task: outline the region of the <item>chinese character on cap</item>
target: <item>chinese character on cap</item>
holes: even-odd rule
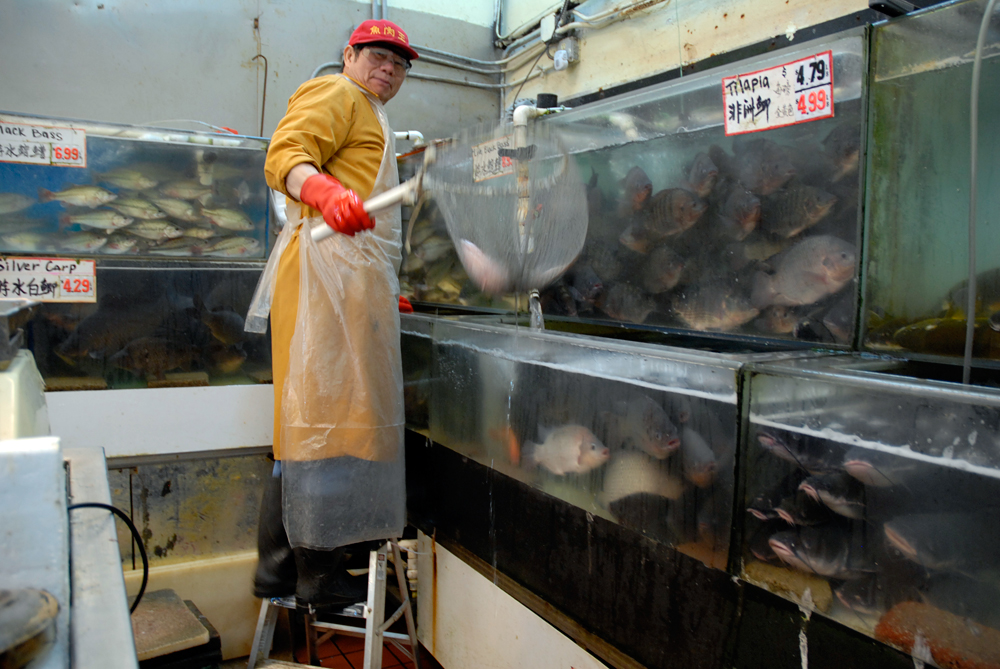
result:
[[[409,46],[408,38],[404,31],[395,24],[387,20],[366,20],[353,32],[348,43],[351,46],[359,46],[367,44],[379,44],[396,51],[409,60],[414,60],[419,57],[418,53]]]

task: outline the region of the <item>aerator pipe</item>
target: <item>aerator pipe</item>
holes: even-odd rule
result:
[[[398,140],[406,140],[413,141],[415,146],[421,146],[426,144],[425,138],[421,132],[412,130],[410,131],[399,131],[394,133],[395,139]]]

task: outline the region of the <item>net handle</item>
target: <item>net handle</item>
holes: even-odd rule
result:
[[[423,175],[418,175],[413,178],[368,200],[364,204],[364,210],[371,215],[376,215],[393,207],[403,204],[414,205],[421,189],[420,184]],[[334,234],[334,229],[328,225],[321,225],[311,229],[312,239],[317,242],[327,238]]]

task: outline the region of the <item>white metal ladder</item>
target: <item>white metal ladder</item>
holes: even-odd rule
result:
[[[310,608],[306,616],[306,644],[311,663],[318,665],[317,646],[337,633],[365,637],[363,669],[381,669],[383,645],[387,639],[409,656],[416,669],[420,669],[419,650],[414,619],[406,579],[406,567],[402,560],[398,542],[388,541],[379,548],[370,552],[367,601],[330,614],[335,616],[364,617],[366,627],[317,621],[315,611]],[[295,597],[263,599],[248,662],[248,669],[264,669],[268,667],[299,667],[303,665],[269,659],[278,612],[281,608],[295,609]],[[395,568],[402,604],[389,618],[385,619],[386,567],[390,549]],[[408,634],[389,632],[388,628],[405,614]],[[407,642],[411,648],[407,651],[399,642]],[[317,630],[322,634],[317,639]]]

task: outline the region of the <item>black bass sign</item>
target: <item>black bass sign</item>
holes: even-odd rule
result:
[[[56,258],[0,256],[0,299],[30,299],[42,302],[77,302],[92,303],[96,302],[96,277],[94,260],[77,260],[65,258]]]
[[[5,162],[85,168],[87,164],[86,153],[86,135],[85,130],[65,127],[57,127],[0,121],[0,162]]]
[[[832,51],[827,51],[815,55],[775,67],[722,79],[725,126],[726,135],[750,133],[826,118],[834,117]]]

